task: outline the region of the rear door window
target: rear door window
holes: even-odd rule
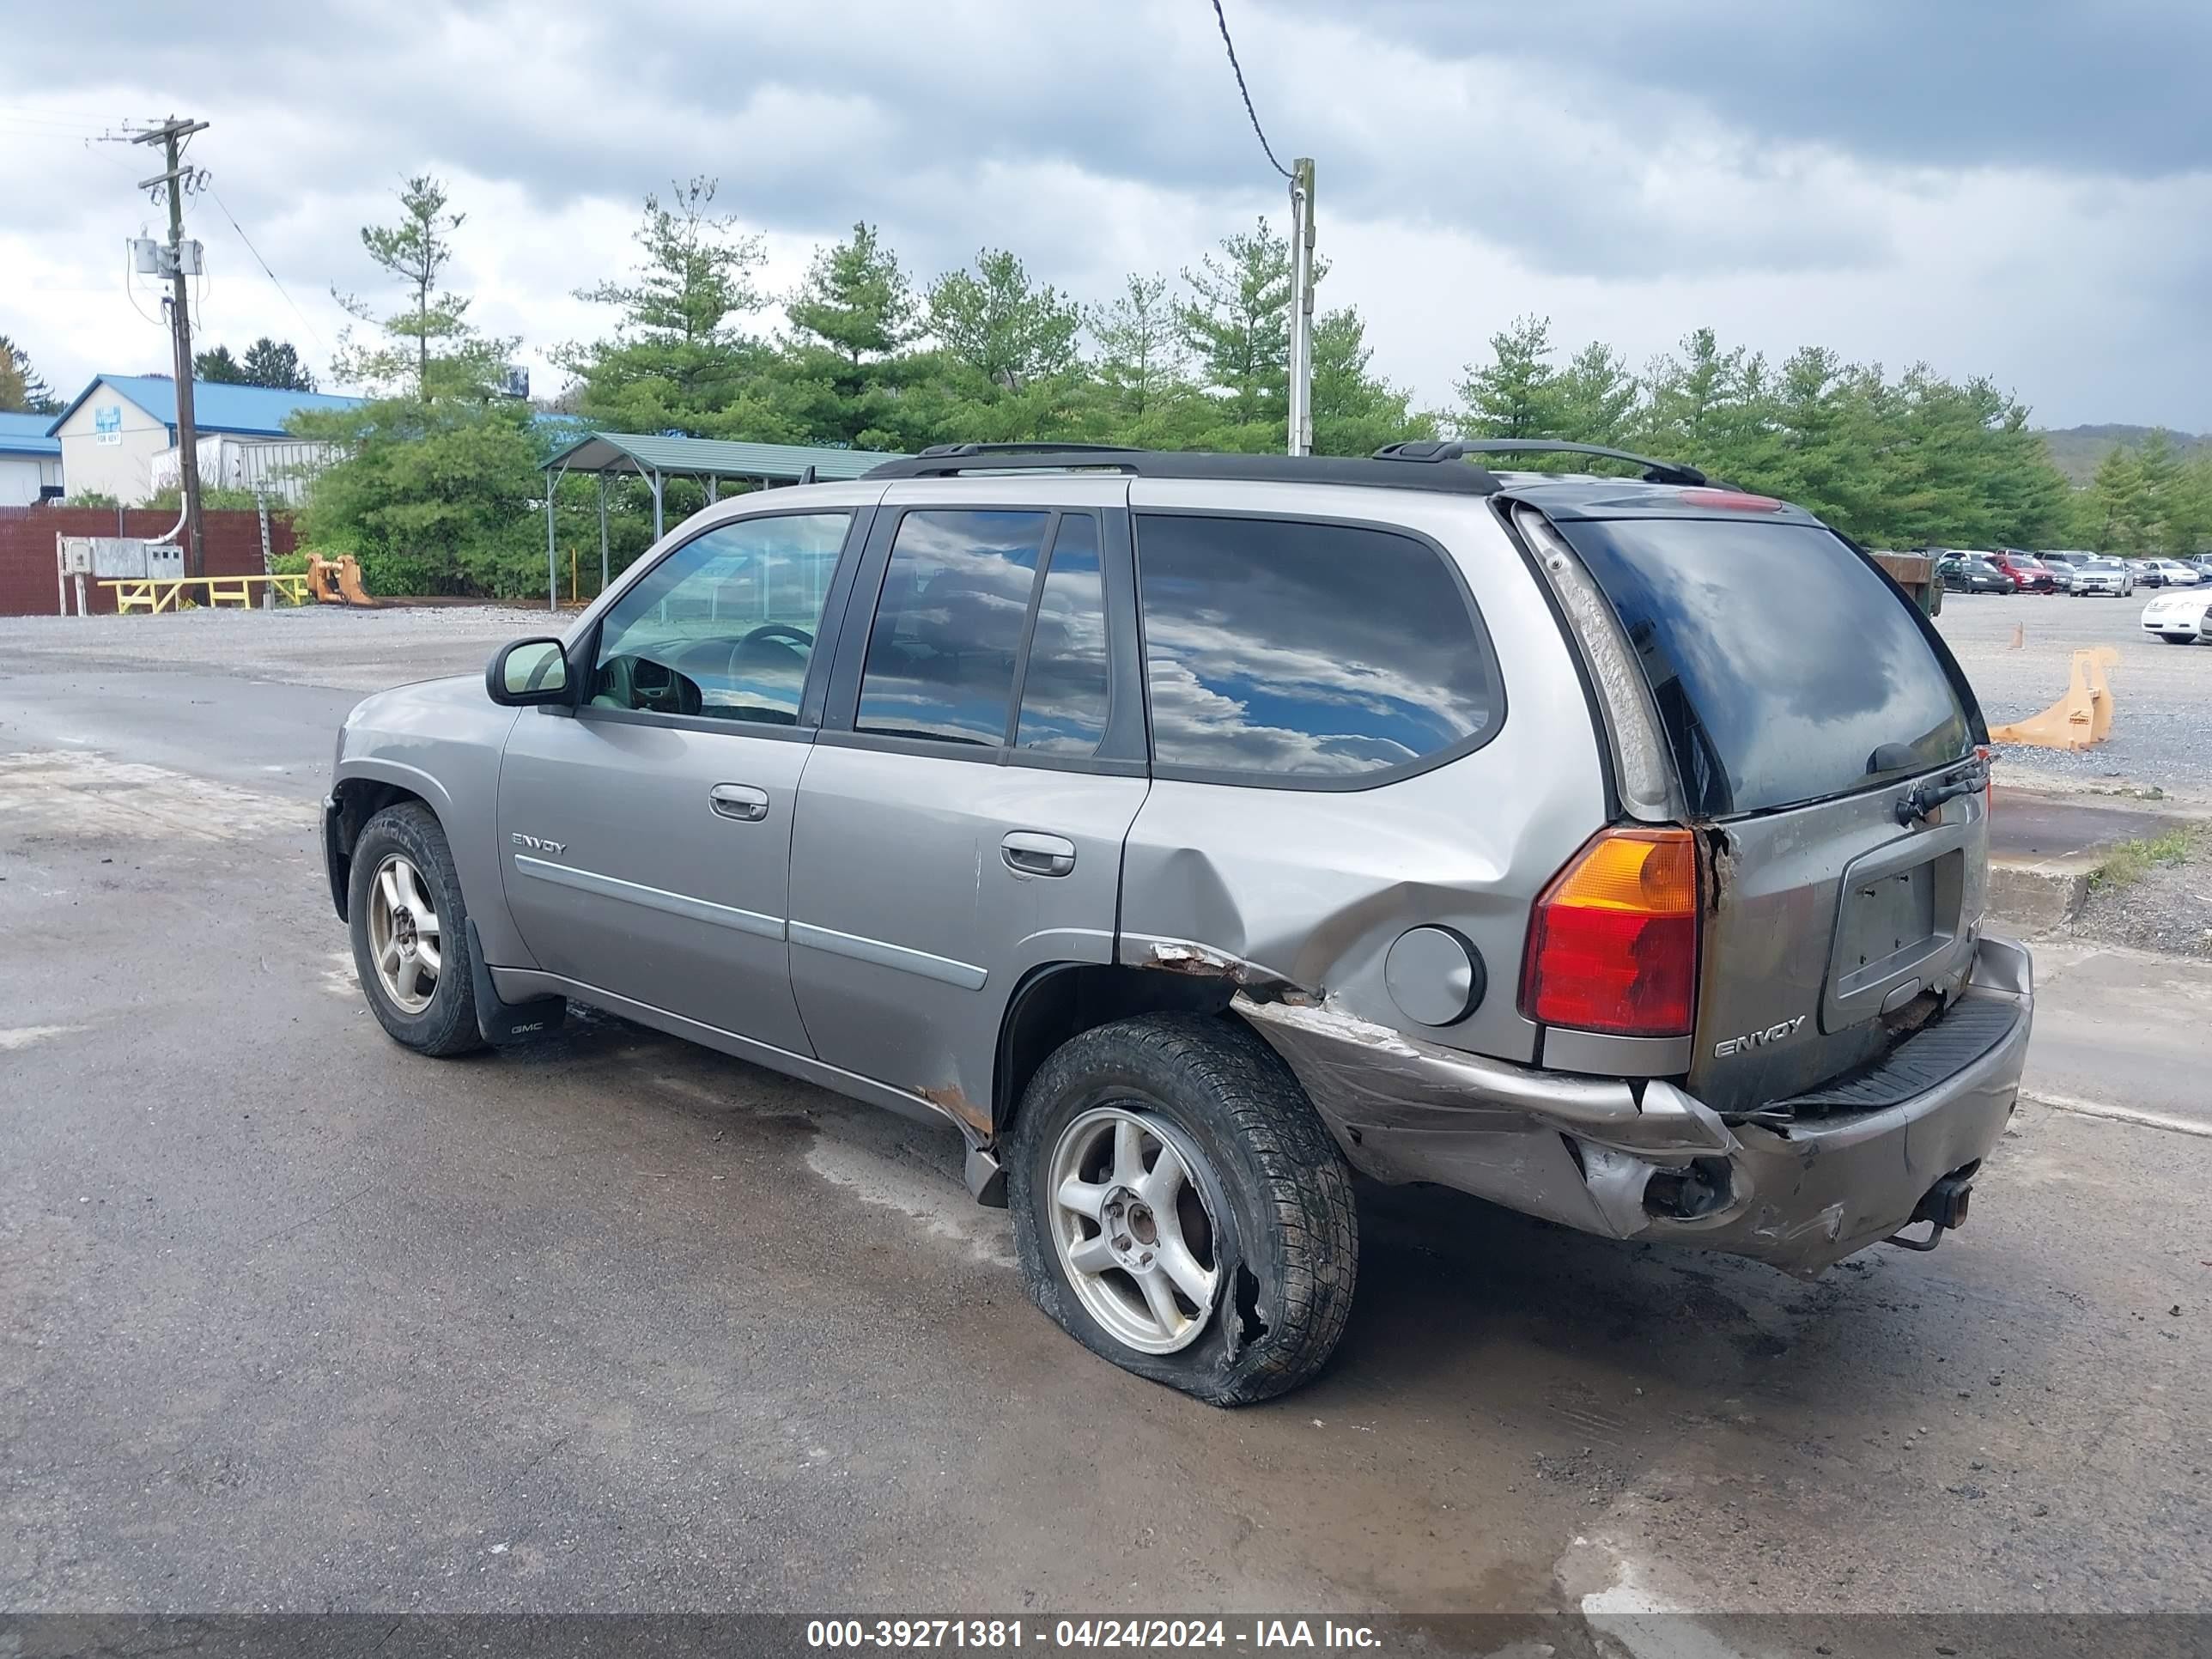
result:
[[[1463,586],[1437,546],[1413,535],[1347,524],[1152,513],[1136,517],[1139,582],[1155,769],[1161,774],[1304,787],[1364,787],[1466,750],[1489,738],[1505,710],[1491,647]]]
[[[865,659],[854,729],[860,732],[961,744],[1000,746],[1006,739],[1021,644],[1052,514],[1043,511],[915,510],[903,515],[893,544]]]
[[[1818,525],[1648,518],[1558,524],[1611,601],[1641,659],[1694,815],[1721,817],[1839,796],[1963,757],[1972,750],[1978,723],[1962,675],[1923,617],[1841,539]]]
[[[1109,676],[1098,520],[1087,514],[1068,514],[1060,519],[1036,610],[1022,680],[1021,705],[1015,747],[1032,754],[1077,758],[1094,755],[1104,734],[1109,714]]]

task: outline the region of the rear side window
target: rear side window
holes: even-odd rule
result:
[[[1492,653],[1462,587],[1434,545],[1407,534],[1338,524],[1148,513],[1137,516],[1139,587],[1155,763],[1162,771],[1314,787],[1370,783],[1486,741],[1504,715]]]
[[[1693,815],[1713,817],[1778,808],[1841,795],[1965,757],[1973,748],[1976,724],[1956,669],[1917,611],[1835,534],[1816,525],[1651,519],[1558,523],[1612,603],[1644,668]]]

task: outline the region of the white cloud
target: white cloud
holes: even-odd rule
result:
[[[1156,0],[1108,10],[971,1],[933,9],[925,27],[905,8],[710,3],[307,9],[237,0],[177,42],[143,0],[55,11],[49,49],[0,61],[0,323],[65,392],[98,370],[160,368],[167,351],[123,282],[122,240],[158,218],[133,181],[155,170],[146,149],[83,142],[101,124],[177,106],[214,123],[191,149],[307,320],[264,276],[210,198],[194,200],[191,228],[210,250],[200,333],[239,349],[261,331],[292,339],[319,370],[343,322],[331,285],[381,301],[357,228],[392,216],[392,188],[409,172],[437,171],[468,216],[454,279],[489,330],[520,335],[541,387],[554,381],[544,352],[610,320],[572,294],[624,268],[641,195],[698,172],[720,175],[723,202],[769,235],[773,285],[795,282],[811,246],[869,217],[924,276],[996,244],[1083,299],[1107,299],[1127,270],[1175,272],[1282,198],[1248,128],[1206,6]],[[2054,423],[2123,419],[2212,428],[2212,346],[2200,316],[2212,269],[2212,173],[2198,115],[2160,73],[2139,76],[2130,131],[2172,125],[2170,145],[2136,144],[2137,167],[2083,126],[2084,100],[2014,100],[2002,137],[1928,106],[1930,84],[1979,109],[1993,77],[2100,74],[2107,42],[2070,47],[2064,30],[2021,27],[2003,41],[1929,21],[1908,76],[1886,79],[1824,25],[1769,7],[1734,34],[1708,18],[1714,74],[1679,54],[1401,3],[1352,9],[1246,0],[1231,9],[1254,95],[1280,150],[1317,156],[1326,302],[1361,306],[1380,368],[1437,404],[1490,334],[1524,311],[1550,315],[1563,343],[1604,337],[1638,363],[1701,324],[1772,356],[1817,342],[1857,358],[1993,375]],[[2131,13],[2129,28],[2193,40],[2195,9],[2180,1]],[[1809,59],[1808,91],[1793,103],[1773,83],[1793,45]]]

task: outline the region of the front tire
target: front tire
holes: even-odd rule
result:
[[[356,842],[351,859],[348,913],[357,975],[373,1013],[392,1040],[421,1053],[442,1057],[466,1053],[483,1046],[477,1018],[465,905],[447,839],[434,815],[420,803],[389,805],[371,818]]]
[[[1225,1407],[1266,1400],[1310,1379],[1336,1348],[1349,1316],[1357,1272],[1357,1220],[1348,1165],[1293,1074],[1258,1035],[1227,1017],[1158,1013],[1117,1022],[1078,1035],[1049,1057],[1026,1090],[1010,1139],[1009,1201],[1024,1286],[1040,1310],[1094,1352],[1133,1372]]]

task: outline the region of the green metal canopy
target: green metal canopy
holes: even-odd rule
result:
[[[602,591],[607,584],[608,548],[605,485],[610,474],[634,473],[648,483],[653,494],[654,540],[664,535],[664,486],[667,477],[695,478],[705,487],[711,502],[723,480],[749,481],[764,488],[815,481],[827,482],[855,479],[883,462],[906,458],[900,453],[606,432],[584,434],[540,464],[549,478],[546,494],[549,570],[549,606],[558,609],[554,498],[559,478],[570,470],[599,476]]]

